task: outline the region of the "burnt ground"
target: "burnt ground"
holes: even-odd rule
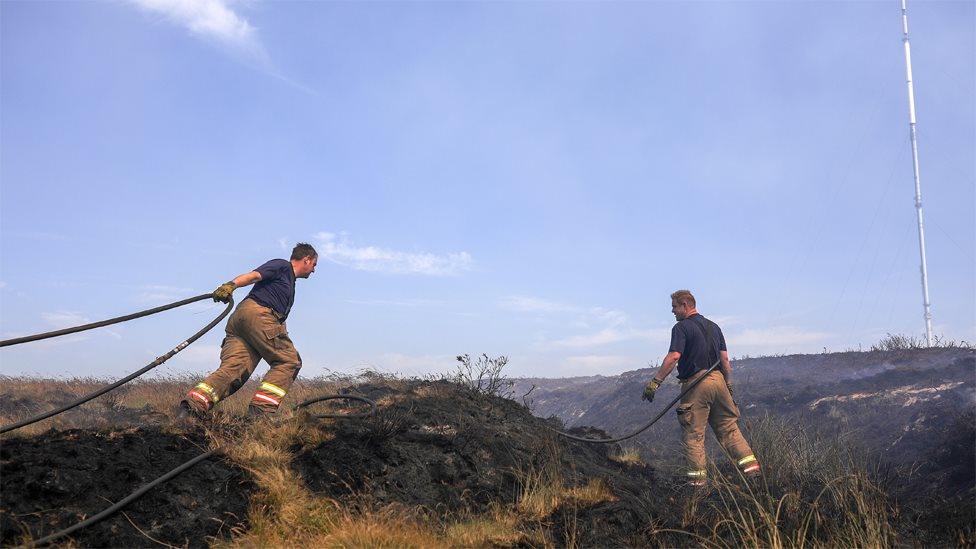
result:
[[[565,442],[545,426],[559,424],[532,416],[524,406],[502,397],[489,397],[444,381],[379,382],[354,385],[347,390],[381,402],[376,416],[362,420],[323,420],[310,428],[326,431],[315,445],[295,444],[292,464],[313,494],[339,501],[344,507],[369,509],[392,505],[417,509],[440,517],[489,513],[493,505],[516,504],[525,475],[549,470],[568,488],[599,478],[614,493],[610,501],[560,505],[546,517],[531,519],[551,527],[553,541],[562,545],[563,524],[573,521],[583,536],[575,541],[588,546],[634,543],[652,522],[650,507],[663,496],[651,466],[622,463],[609,459],[620,447]],[[208,440],[201,434],[187,434],[150,413],[142,427],[130,426],[144,411],[114,410],[120,414],[116,428],[51,430],[38,435],[6,438],[0,441],[0,545],[10,546],[64,529],[90,516],[208,448]],[[248,501],[255,488],[244,471],[216,456],[144,495],[120,513],[75,534],[62,542],[85,547],[183,546],[202,547],[247,528]],[[593,437],[606,436],[602,431],[577,429],[577,433]],[[229,422],[224,437],[242,425]],[[220,423],[205,426],[220,431]]]
[[[461,512],[485,513],[492,503],[512,504],[518,501],[521,480],[527,472],[553,468],[568,486],[579,486],[592,479],[601,479],[613,492],[614,500],[571,509],[556,508],[549,520],[560,523],[568,512],[581,526],[583,546],[600,546],[637,539],[652,519],[646,505],[654,499],[655,475],[651,466],[624,464],[610,459],[620,446],[571,443],[553,434],[545,425],[559,426],[531,415],[525,407],[509,399],[489,398],[443,381],[414,382],[396,394],[388,386],[358,386],[355,392],[379,401],[393,395],[397,400],[380,408],[376,417],[360,422],[341,422],[321,428],[335,429],[336,438],[313,447],[297,449],[293,465],[314,493],[353,504],[365,498],[371,505],[398,504],[449,514]],[[608,436],[596,429],[576,429],[576,433],[597,439]],[[553,532],[558,544],[559,529]]]
[[[4,439],[0,445],[0,543],[7,547],[22,542],[25,534],[36,539],[70,526],[96,513],[173,468],[205,451],[207,444],[203,438],[169,433],[156,426],[112,431],[65,430],[48,432],[34,437]],[[210,537],[228,538],[232,528],[242,526],[246,518],[250,482],[243,472],[218,456],[200,464],[145,495],[114,516],[72,535],[76,544],[87,547],[135,547],[160,546],[150,538],[175,546],[206,547]]]

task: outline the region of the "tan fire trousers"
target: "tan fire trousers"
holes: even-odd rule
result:
[[[704,477],[706,460],[704,441],[706,425],[710,425],[719,442],[744,472],[750,473],[758,469],[758,463],[751,448],[742,435],[737,424],[739,413],[738,407],[733,401],[721,372],[716,370],[710,373],[690,391],[683,396],[676,410],[679,422],[683,430],[683,448],[688,467],[687,476],[692,477]],[[682,390],[695,381],[697,376],[682,382]]]
[[[251,376],[259,361],[263,358],[271,367],[252,399],[251,405],[265,412],[274,412],[291,386],[301,367],[301,358],[288,335],[286,325],[280,321],[272,310],[250,299],[246,299],[239,304],[227,323],[220,356],[221,362],[219,368],[188,393],[186,400],[199,411],[206,411],[221,400],[237,391]]]

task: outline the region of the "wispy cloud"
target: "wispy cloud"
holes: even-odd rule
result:
[[[248,51],[252,53],[264,52],[254,27],[244,18],[232,10],[228,0],[129,0],[134,4],[148,11],[166,16],[170,20],[186,28],[198,36],[216,41],[224,45]]]
[[[398,373],[410,376],[420,376],[433,373],[444,373],[452,371],[456,368],[456,362],[455,355],[408,355],[400,353],[386,353],[379,356],[375,363],[363,364],[365,367],[391,373]]]
[[[128,0],[133,4],[148,12],[160,15],[172,22],[188,30],[194,35],[216,44],[243,62],[308,93],[315,94],[310,88],[283,75],[276,68],[259,37],[257,30],[248,20],[233,9],[234,0]]]
[[[137,302],[149,304],[159,304],[166,303],[189,297],[194,293],[192,289],[187,288],[163,285],[148,285],[140,287],[140,292],[136,297]]]
[[[176,355],[173,359],[173,363],[177,365],[195,366],[198,365],[211,365],[215,366],[219,364],[221,348],[219,345],[211,344],[201,344],[197,343],[186,348]]]
[[[498,304],[502,309],[518,312],[539,313],[574,312],[580,309],[579,308],[569,305],[529,296],[517,296],[508,296],[501,299]]]
[[[669,332],[665,330],[643,330],[631,328],[605,328],[593,333],[570,336],[548,342],[549,346],[560,348],[586,348],[633,340],[665,340]]]
[[[658,329],[640,328],[633,326],[628,315],[622,310],[600,307],[583,307],[531,296],[517,295],[503,298],[497,303],[500,308],[511,311],[543,315],[553,315],[562,320],[567,327],[586,332],[557,338],[544,338],[537,343],[538,347],[561,349],[581,349],[634,340],[667,341],[669,330],[664,328]]]
[[[86,316],[77,312],[63,311],[45,312],[41,312],[41,318],[50,326],[58,330],[77,326],[93,322]],[[65,337],[58,338],[54,340],[61,344],[66,343],[71,343],[88,339],[90,332],[84,332]],[[122,335],[118,332],[114,330],[106,328],[102,328],[97,331],[108,335],[116,339],[122,339]]]
[[[318,243],[318,250],[321,257],[334,263],[358,270],[399,274],[416,274],[432,276],[454,276],[471,269],[473,262],[471,255],[464,251],[442,255],[423,252],[419,253],[398,251],[374,246],[356,246],[346,236],[327,232],[320,232],[314,236]]]
[[[62,329],[84,324],[91,323],[90,319],[80,313],[69,311],[57,311],[53,312],[41,312],[42,319],[52,327],[56,329]]]
[[[356,305],[373,306],[390,306],[411,308],[422,307],[429,307],[440,306],[444,304],[442,301],[416,298],[409,298],[405,299],[368,299],[364,300],[350,299],[343,300],[347,303]]]
[[[730,346],[741,347],[750,347],[764,349],[773,349],[779,351],[786,351],[791,347],[824,342],[831,335],[823,332],[787,326],[778,326],[769,328],[751,329],[725,335]]]
[[[566,358],[560,372],[563,375],[591,375],[595,374],[610,375],[628,369],[632,369],[635,365],[635,360],[630,357],[619,355],[583,355],[579,356],[571,356]]]

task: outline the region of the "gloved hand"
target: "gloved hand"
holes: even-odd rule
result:
[[[213,298],[215,302],[220,301],[220,302],[229,303],[233,292],[236,287],[236,285],[232,282],[227,282],[219,286],[213,293]]]
[[[655,378],[650,381],[646,386],[644,390],[642,395],[642,399],[652,402],[655,394],[658,389],[662,383]]]

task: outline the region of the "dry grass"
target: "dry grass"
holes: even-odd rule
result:
[[[645,463],[643,460],[639,449],[635,447],[623,447],[620,453],[613,455],[610,459],[619,463],[630,465],[644,465]]]
[[[895,544],[896,534],[891,522],[895,514],[884,491],[868,473],[861,457],[839,446],[836,440],[805,432],[787,422],[767,417],[758,423],[749,434],[757,454],[763,459],[764,477],[757,483],[747,483],[738,470],[723,463],[709,463],[709,489],[689,495],[681,509],[680,528],[657,527],[653,534],[666,534],[656,540],[663,545],[670,545],[679,539],[710,547],[765,547],[774,548],[837,547],[890,547]]]
[[[516,507],[520,515],[538,520],[546,518],[562,505],[569,504],[577,507],[594,505],[606,501],[612,501],[616,498],[604,481],[598,478],[589,479],[583,486],[571,486],[563,472],[564,468],[561,448],[553,439],[544,442],[536,462],[525,464],[514,471],[518,486],[518,495]]]
[[[452,545],[463,547],[510,546],[526,538],[526,534],[519,529],[519,517],[511,510],[507,510],[498,505],[492,505],[488,513],[481,515],[477,515],[448,524],[444,529],[445,538],[450,541]]]
[[[149,379],[137,379],[67,412],[17,430],[10,436],[33,436],[52,429],[82,428],[87,429],[102,429],[139,424],[154,420],[161,423],[167,423],[186,393],[205,376],[184,375]],[[60,379],[0,376],[0,400],[7,403],[0,415],[0,425],[12,423],[63,405],[89,394],[112,382],[91,378],[64,378]],[[315,395],[337,392],[354,384],[355,379],[316,379],[298,379],[283,401],[281,411],[286,418],[295,405]],[[259,382],[252,379],[235,393],[221,401],[215,411],[217,416],[243,416]]]
[[[617,499],[605,480],[594,477],[578,483],[560,441],[544,439],[530,462],[513,469],[518,489],[515,501],[495,502],[485,512],[448,516],[395,506],[375,507],[365,500],[352,505],[312,494],[292,466],[294,448],[315,446],[331,437],[330,430],[295,418],[271,423],[240,421],[255,386],[252,382],[224,402],[210,434],[230,460],[249,472],[257,487],[249,501],[248,529],[234,532],[232,540],[209,540],[218,547],[479,547],[491,546],[576,547],[582,538],[579,510]],[[894,512],[878,479],[868,474],[863,458],[846,449],[844,441],[801,430],[797,425],[767,417],[746,433],[763,465],[764,480],[751,486],[727,462],[709,464],[710,488],[696,493],[678,493],[668,503],[647,501],[655,516],[643,544],[670,546],[691,544],[712,547],[890,547],[897,541],[892,524]],[[78,415],[58,417],[23,430],[27,436],[54,427],[104,427],[130,410],[169,411],[198,379],[172,378],[137,382],[85,405]],[[54,380],[5,378],[1,398],[37,395],[43,410],[91,391],[104,383],[94,379]],[[300,380],[288,395],[284,409],[315,394],[335,392],[352,384],[347,379]],[[394,414],[375,418],[379,431],[397,432],[400,419]],[[642,464],[640,452],[630,447],[611,459],[622,463]],[[405,390],[404,381],[375,375],[369,380]],[[380,400],[382,410],[403,406],[393,395]],[[430,384],[419,390],[438,394],[451,388]],[[16,411],[0,418],[2,424],[30,414]],[[655,490],[668,490],[664,483]]]

